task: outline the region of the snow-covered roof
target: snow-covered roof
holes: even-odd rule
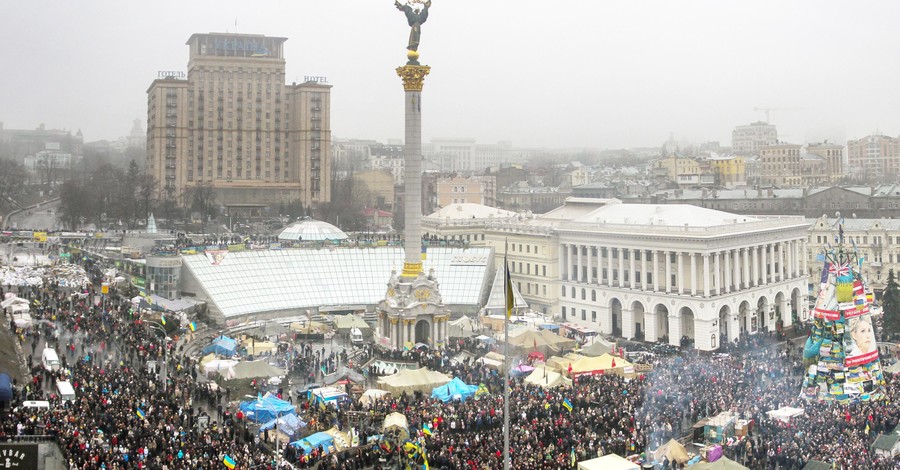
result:
[[[496,208],[476,203],[452,203],[424,217],[424,219],[435,219],[439,220],[452,219],[504,219],[518,216],[516,212]]]
[[[748,222],[755,222],[761,219],[685,204],[610,204],[593,211],[579,218],[574,222],[632,225],[675,226],[707,227]]]
[[[323,240],[343,240],[349,238],[344,232],[335,226],[326,222],[310,219],[305,219],[292,224],[283,230],[279,235],[279,240],[325,241]]]
[[[571,197],[567,197],[563,205],[539,216],[538,219],[545,222],[560,221],[569,221],[577,219],[601,207],[611,204],[621,202],[619,199]]]

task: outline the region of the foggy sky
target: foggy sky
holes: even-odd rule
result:
[[[423,138],[474,138],[485,144],[507,139],[517,146],[616,148],[659,145],[669,137],[696,142],[715,140],[729,146],[733,126],[766,119],[755,107],[781,108],[770,113],[784,140],[797,143],[827,139],[842,142],[878,131],[893,136],[900,134],[900,62],[896,55],[900,32],[894,23],[900,14],[900,2],[788,1],[670,1],[434,0],[428,20],[422,27],[421,62],[432,67],[423,95]],[[187,40],[192,33],[234,32],[286,37],[287,82],[309,75],[327,76],[332,88],[332,129],[334,137],[384,140],[403,137],[403,89],[393,69],[404,64],[409,27],[391,0],[191,1],[56,0],[8,3],[0,20],[4,68],[0,76],[0,119],[6,128],[33,129],[43,122],[49,128],[81,129],[87,142],[127,135],[135,118],[146,122],[146,90],[161,69],[187,71]]]

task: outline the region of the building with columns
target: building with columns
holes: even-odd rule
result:
[[[559,245],[559,301],[562,320],[597,329],[607,334],[655,342],[665,338],[672,345],[679,345],[683,336],[692,339],[697,349],[714,351],[724,340],[735,340],[739,335],[774,330],[780,325],[787,326],[808,316],[807,233],[810,224],[803,218],[794,216],[755,218],[687,205],[613,204],[606,205],[556,228]]]

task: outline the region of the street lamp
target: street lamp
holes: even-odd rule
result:
[[[160,376],[162,383],[161,388],[163,393],[167,393],[167,333],[161,324],[151,321],[144,320],[143,322],[155,330],[162,333],[163,337],[162,343],[162,347],[164,355],[163,359],[163,363],[160,369]]]

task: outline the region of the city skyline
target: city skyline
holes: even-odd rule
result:
[[[714,140],[729,146],[733,127],[767,119],[767,106],[781,140],[800,144],[827,139],[841,143],[879,131],[892,137],[900,133],[900,115],[890,112],[900,104],[891,87],[900,65],[884,59],[900,35],[888,22],[900,6],[886,1],[862,8],[835,2],[751,2],[728,6],[717,2],[600,4],[577,0],[555,9],[543,2],[525,1],[510,5],[462,0],[434,2],[428,22],[422,26],[421,63],[433,66],[427,98],[428,118],[423,123],[423,139],[474,138],[481,142],[512,141],[516,146],[616,148],[658,145],[670,137],[695,142]],[[264,2],[252,8],[235,2],[178,4],[168,1],[127,6],[105,0],[79,5],[60,3],[19,5],[0,21],[7,43],[24,45],[7,50],[11,72],[0,77],[0,120],[6,128],[31,129],[43,123],[49,128],[82,130],[87,141],[112,140],[127,134],[135,117],[146,125],[146,91],[160,71],[187,71],[186,41],[192,33],[233,32],[285,37],[286,82],[302,82],[306,76],[326,77],[333,87],[333,136],[384,141],[402,138],[402,108],[395,103],[402,92],[392,70],[405,62],[406,27],[390,1],[317,2],[293,5]]]

